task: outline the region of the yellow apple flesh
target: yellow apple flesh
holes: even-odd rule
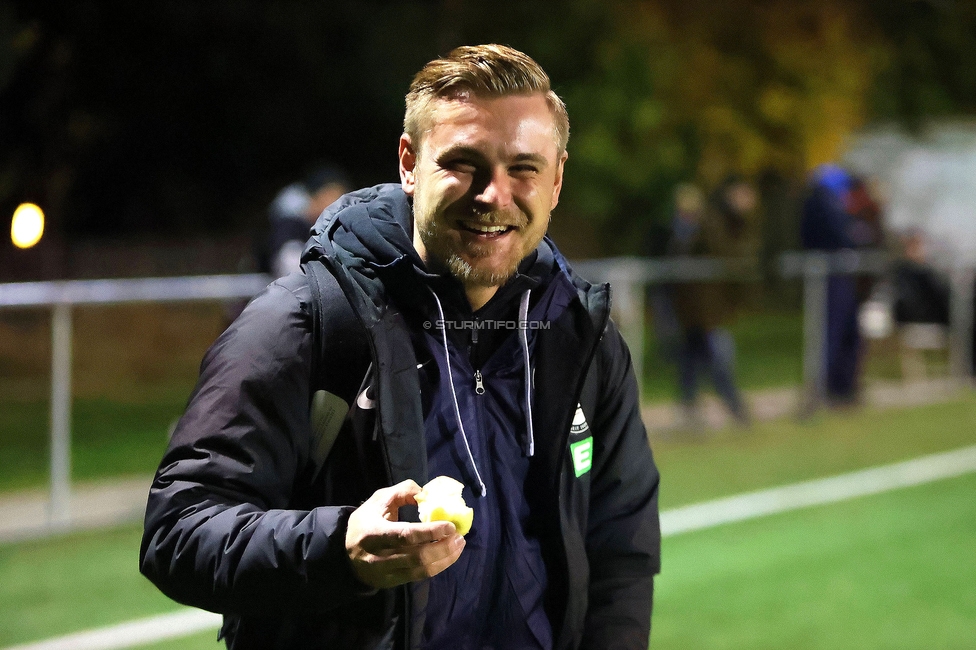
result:
[[[470,530],[473,520],[473,509],[466,505],[462,496],[463,484],[448,476],[439,476],[427,483],[416,496],[420,518],[421,522],[442,521],[450,521],[454,524],[459,534],[464,535]]]

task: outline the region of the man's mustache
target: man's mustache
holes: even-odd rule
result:
[[[497,225],[512,226],[519,228],[524,228],[528,222],[526,215],[520,210],[503,211],[499,210],[495,210],[486,212],[478,210],[475,206],[469,210],[469,216],[463,220],[476,225],[487,226],[493,226]]]

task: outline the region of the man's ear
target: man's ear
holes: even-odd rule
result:
[[[400,136],[398,153],[399,165],[399,174],[403,191],[409,196],[413,196],[415,185],[415,169],[417,162],[417,153],[414,148],[413,144],[409,135],[405,133]]]
[[[565,163],[568,158],[568,152],[564,151],[561,155],[557,163],[557,172],[555,177],[551,205],[550,209],[555,208],[558,202],[561,191],[563,180],[564,167]]]

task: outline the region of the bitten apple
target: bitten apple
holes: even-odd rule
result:
[[[470,530],[473,520],[473,509],[466,505],[462,496],[463,484],[449,476],[438,476],[427,483],[415,497],[418,504],[419,515],[422,522],[428,523],[432,521],[450,521],[454,524],[459,534],[464,535]]]

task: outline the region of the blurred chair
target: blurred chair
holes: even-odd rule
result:
[[[929,377],[929,364],[926,358],[926,351],[943,351],[948,352],[949,340],[948,326],[940,323],[904,323],[898,331],[901,367],[903,379],[907,382],[917,382]]]

